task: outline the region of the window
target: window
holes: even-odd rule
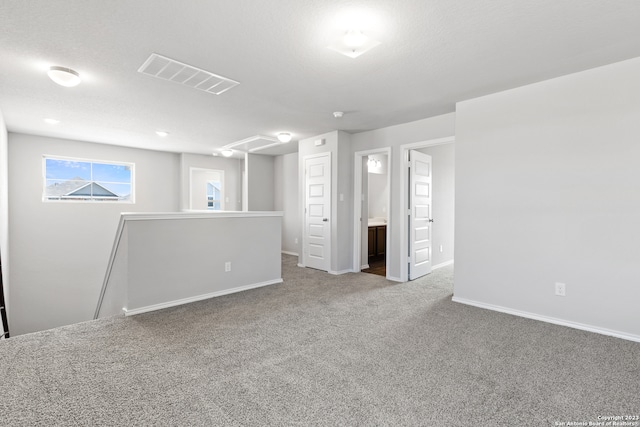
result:
[[[117,202],[134,203],[133,189],[134,164],[129,163],[98,161],[56,157],[45,156],[43,160],[44,182],[43,201],[71,201],[94,202]]]
[[[207,210],[221,210],[221,183],[216,181],[208,181],[207,184]]]

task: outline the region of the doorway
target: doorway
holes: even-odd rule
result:
[[[388,278],[388,265],[390,257],[389,245],[391,230],[390,206],[391,172],[391,147],[379,149],[355,152],[354,187],[354,258],[353,271],[358,272],[365,272],[379,275]]]
[[[331,236],[332,232],[331,217],[332,210],[331,171],[331,153],[323,153],[304,157],[304,187],[305,195],[303,231],[303,258],[304,266],[313,268],[327,272],[331,270]]]
[[[405,213],[400,219],[403,232],[400,235],[400,267],[401,277],[404,281],[416,279],[424,273],[453,263],[454,243],[454,170],[455,166],[454,155],[454,137],[447,137],[423,142],[401,145],[402,160],[400,206]],[[430,178],[421,177],[416,180],[411,178],[412,166],[415,173],[416,168],[422,169],[418,175],[424,175],[427,171]],[[410,159],[412,150],[420,159],[418,165],[412,165]],[[434,161],[428,160],[421,155],[426,155]],[[428,187],[423,184],[429,183]]]
[[[192,167],[190,170],[190,191],[189,210],[198,210],[221,211],[225,209],[224,184],[224,170],[218,170]]]

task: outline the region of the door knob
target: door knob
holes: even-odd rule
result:
[[[429,219],[429,222],[432,223],[435,221],[433,219]]]
[[[322,222],[323,221],[324,222],[328,222],[328,218],[323,218]]]

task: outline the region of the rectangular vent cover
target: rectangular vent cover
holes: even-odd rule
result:
[[[172,59],[153,53],[138,70],[138,72],[162,79],[171,81],[210,93],[218,95],[230,89],[239,84],[238,82]]]

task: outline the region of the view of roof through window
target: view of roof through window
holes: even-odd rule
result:
[[[133,202],[133,164],[125,163],[116,163],[66,158],[44,157],[44,191],[43,200],[48,201],[70,200],[81,201],[100,201]]]

